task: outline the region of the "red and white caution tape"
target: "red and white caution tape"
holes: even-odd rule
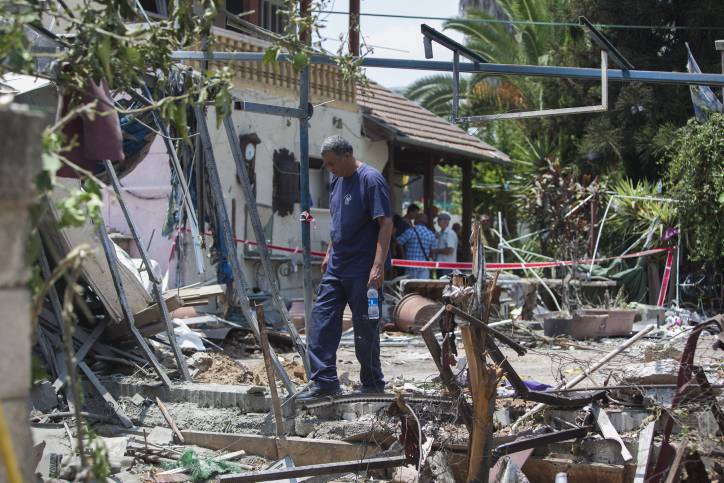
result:
[[[486,268],[492,270],[513,270],[534,269],[576,265],[587,265],[611,260],[636,258],[664,252],[668,252],[660,292],[658,298],[658,305],[663,306],[668,288],[673,260],[673,248],[657,248],[618,256],[593,259],[557,261],[515,263],[486,263]],[[446,262],[393,259],[392,266],[408,268],[420,268],[458,270],[472,271],[472,263],[458,262]],[[271,244],[267,244],[268,249],[290,253],[303,254],[303,249],[299,247],[288,247]],[[234,238],[234,242],[251,246],[258,246],[257,242],[249,240]],[[316,251],[310,251],[311,256],[319,258],[325,257],[327,253]],[[174,236],[174,245],[172,249],[172,254],[175,247],[176,241]]]

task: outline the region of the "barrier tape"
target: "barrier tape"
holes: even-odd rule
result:
[[[610,260],[636,258],[664,252],[668,252],[657,305],[663,306],[670,281],[673,258],[673,248],[656,248],[619,256],[579,260],[537,262],[515,263],[486,263],[486,268],[492,270],[517,270],[555,267],[577,265],[586,265]],[[472,270],[472,263],[467,262],[445,262],[392,259],[392,266],[408,268],[421,268],[459,270]],[[297,247],[288,247],[271,244],[266,244],[269,249],[289,253],[302,254],[304,249]],[[236,243],[252,246],[258,246],[257,242],[233,237]],[[310,251],[310,256],[321,258],[326,256],[326,252]],[[171,251],[171,259],[176,243],[175,236]],[[206,233],[207,237],[212,234]]]
[[[664,303],[666,296],[670,279],[672,265],[673,263],[673,249],[668,249],[668,252],[664,272],[662,280],[660,292],[658,298],[657,305],[661,307]]]
[[[575,265],[588,265],[599,262],[620,259],[637,258],[663,252],[667,252],[671,253],[672,249],[668,248],[657,248],[620,256],[569,261],[525,262],[527,263],[486,263],[486,268],[494,270],[515,270],[537,268],[545,268]],[[472,270],[472,263],[443,262],[393,259],[392,264],[395,266],[411,268],[452,269],[467,270]]]

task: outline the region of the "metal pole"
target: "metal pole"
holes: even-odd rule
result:
[[[599,244],[603,230],[604,224],[608,213],[613,201],[615,197],[611,197],[608,203],[600,224],[593,252],[591,259],[591,264],[589,270],[588,277],[590,278],[592,273]]]
[[[303,214],[308,214],[311,205],[309,189],[309,130],[308,115],[309,93],[309,65],[302,70],[300,77],[300,97],[299,108],[305,111],[307,115],[299,118],[300,150],[300,210],[302,214],[301,223],[301,232],[303,251],[303,282],[305,317],[305,336],[308,337],[311,319],[313,292],[311,270],[311,242],[310,223]],[[308,353],[305,353],[305,367],[309,367]]]
[[[458,118],[459,102],[459,54],[456,50],[453,54],[453,69],[452,92],[452,101],[451,122],[456,123]]]
[[[97,233],[102,245],[119,300],[129,331],[131,332],[142,351],[144,355],[164,384],[170,388],[171,382],[164,370],[144,339],[141,333],[135,325],[133,314],[130,309],[120,273],[118,267],[118,263],[115,250],[108,235],[104,222],[101,220],[97,225]]]
[[[262,266],[268,281],[274,305],[284,321],[293,343],[303,360],[306,373],[310,376],[310,371],[306,354],[306,348],[291,320],[285,304],[281,296],[274,269],[271,262],[269,249],[257,208],[256,201],[253,194],[246,165],[243,158],[236,131],[230,114],[224,120],[224,124],[239,178],[244,196],[246,205],[254,232]]]
[[[232,269],[234,289],[239,300],[240,308],[256,339],[261,344],[259,326],[255,315],[251,310],[250,303],[247,293],[248,285],[238,257],[236,245],[233,239],[229,217],[223,197],[223,191],[213,151],[211,140],[203,108],[197,104],[193,108],[203,153],[203,160],[217,218],[217,225],[216,229],[223,238],[227,249],[226,258]],[[270,348],[273,363],[279,377],[290,395],[294,394],[295,386],[279,361],[274,351]]]
[[[104,160],[105,168],[107,172],[117,199],[123,213],[132,236],[136,244],[150,281],[153,286],[153,294],[165,324],[167,336],[175,357],[180,372],[184,381],[188,382],[192,381],[185,359],[176,340],[172,321],[161,288],[160,281],[152,271],[150,264],[150,259],[136,229],[135,223],[131,217],[120,189],[120,184],[112,164],[109,160]]]
[[[594,81],[601,81],[601,69],[595,68],[503,64],[466,62],[459,64],[459,73],[480,73],[506,75],[552,77]],[[610,69],[608,73],[608,81],[698,85],[705,85],[713,87],[724,87],[724,74],[699,74],[679,72]],[[364,57],[358,60],[362,67],[402,69],[453,72],[453,63],[448,61],[439,61],[377,58]],[[264,53],[244,52],[213,52],[191,51],[175,51],[171,55],[172,60],[256,61],[260,63],[263,59]],[[312,55],[309,61],[314,64],[336,65],[334,58],[324,55]],[[291,56],[284,54],[279,56],[279,61],[292,61]]]
[[[498,231],[500,232],[498,248],[499,250],[499,260],[501,264],[504,263],[504,249],[502,233],[503,233],[502,218],[502,212],[498,211]]]

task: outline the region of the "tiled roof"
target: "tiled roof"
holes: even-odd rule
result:
[[[367,86],[357,86],[357,104],[362,107],[365,118],[394,134],[394,139],[400,143],[418,146],[477,160],[487,160],[503,163],[511,162],[509,157],[492,146],[475,137],[470,135],[463,130],[406,98],[370,80]]]

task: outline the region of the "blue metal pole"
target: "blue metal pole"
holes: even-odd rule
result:
[[[309,92],[309,65],[301,71],[299,84],[300,90],[299,107],[306,115],[299,118],[300,133],[300,210],[303,215],[309,212],[311,203],[309,188],[309,124],[308,120]],[[305,322],[305,335],[308,340],[311,317],[313,292],[311,270],[311,242],[310,223],[305,216],[301,216],[301,231],[303,251],[303,279]],[[305,351],[306,367],[309,367],[308,351]]]
[[[466,62],[459,64],[459,72],[464,73],[486,73],[490,74],[553,77],[595,81],[601,81],[601,72],[599,68],[498,64]],[[705,85],[724,88],[724,74],[698,74],[677,72],[610,69],[607,74],[610,81],[672,84]],[[362,58],[361,63],[362,67],[377,68],[388,68],[453,72],[453,62],[420,60],[369,58]],[[238,52],[174,51],[172,55],[172,60],[261,61],[264,53]],[[322,64],[335,65],[334,59],[324,55],[312,55],[311,64]],[[279,60],[290,61],[287,55],[280,55]]]

